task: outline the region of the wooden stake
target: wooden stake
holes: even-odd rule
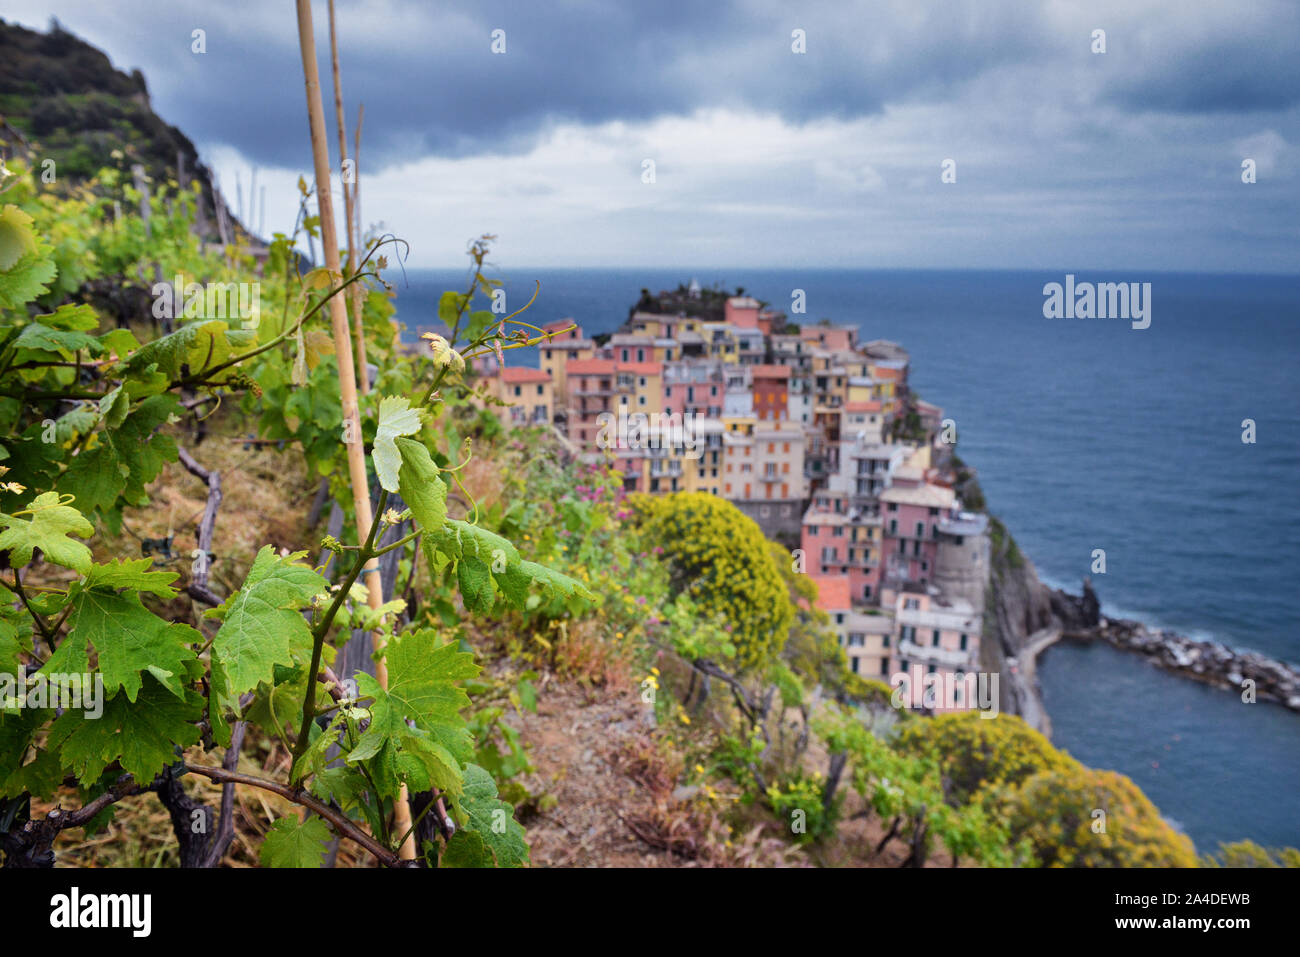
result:
[[[346,171],[348,156],[345,119],[341,87],[334,0],[329,0],[328,7],[334,98],[336,110],[336,123],[339,146],[341,170]],[[360,378],[359,388],[362,395],[369,395],[370,388],[362,310],[363,306],[361,283],[357,282],[348,291],[352,306],[357,365]],[[351,185],[344,174],[342,185],[347,235],[348,261],[348,274],[354,272],[358,265],[357,246],[354,236],[354,210]],[[355,159],[353,168],[355,180]]]
[[[330,170],[326,128],[321,93],[310,0],[296,0],[301,57],[303,65],[323,251],[326,268],[341,275],[337,237],[330,194]],[[358,407],[354,364],[345,303],[341,294],[329,299],[333,336],[336,352],[344,426],[352,440],[346,444],[359,543],[365,541],[373,523]],[[364,571],[369,607],[377,610],[383,603],[382,584],[377,561],[372,560]],[[394,824],[398,834],[411,830],[409,804],[404,790],[395,803]],[[384,689],[389,685],[386,665],[382,658],[376,662],[376,679]],[[403,843],[400,853],[401,859],[414,860],[415,848],[413,835]],[[376,633],[376,650],[382,647],[383,637]]]

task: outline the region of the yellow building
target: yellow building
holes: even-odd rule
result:
[[[523,367],[508,367],[482,378],[485,393],[506,405],[492,404],[486,406],[492,409],[506,426],[539,425],[550,425],[554,411],[554,395],[550,375],[542,370]]]

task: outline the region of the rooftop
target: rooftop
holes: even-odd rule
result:
[[[915,488],[905,488],[894,486],[881,492],[879,497],[882,502],[930,507],[951,508],[955,501],[955,495],[951,489],[926,484]]]
[[[527,367],[507,367],[500,370],[499,375],[503,382],[510,384],[535,383],[549,383],[551,379],[550,374],[541,370]]]

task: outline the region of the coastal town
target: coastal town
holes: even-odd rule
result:
[[[827,323],[797,325],[751,296],[721,294],[692,283],[675,291],[643,296],[622,327],[608,336],[587,337],[580,322],[567,318],[544,326],[538,368],[498,366],[492,357],[479,362],[480,390],[506,424],[552,426],[588,460],[606,459],[621,472],[626,492],[702,492],[726,498],[756,522],[768,537],[790,548],[793,569],[811,576],[853,673],[914,691],[926,687],[925,710],[940,712],[974,707],[990,550],[988,515],[965,506],[959,497],[954,428],[940,409],[909,390],[910,355],[901,345],[884,339],[860,342],[857,327]]]

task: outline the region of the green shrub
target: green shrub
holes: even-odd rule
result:
[[[672,570],[671,585],[675,592],[687,591],[706,616],[721,614],[731,627],[740,667],[757,669],[784,647],[794,616],[793,605],[759,526],[729,502],[712,495],[698,493],[675,493],[652,501],[639,500],[633,508],[642,519],[647,540],[660,547]]]
[[[1036,864],[1045,867],[1196,867],[1197,861],[1191,840],[1173,830],[1160,816],[1158,810],[1130,779],[1118,773],[1076,766],[1072,769],[1043,771],[1028,779],[1015,795],[1009,821],[1012,841],[1026,841]]]

